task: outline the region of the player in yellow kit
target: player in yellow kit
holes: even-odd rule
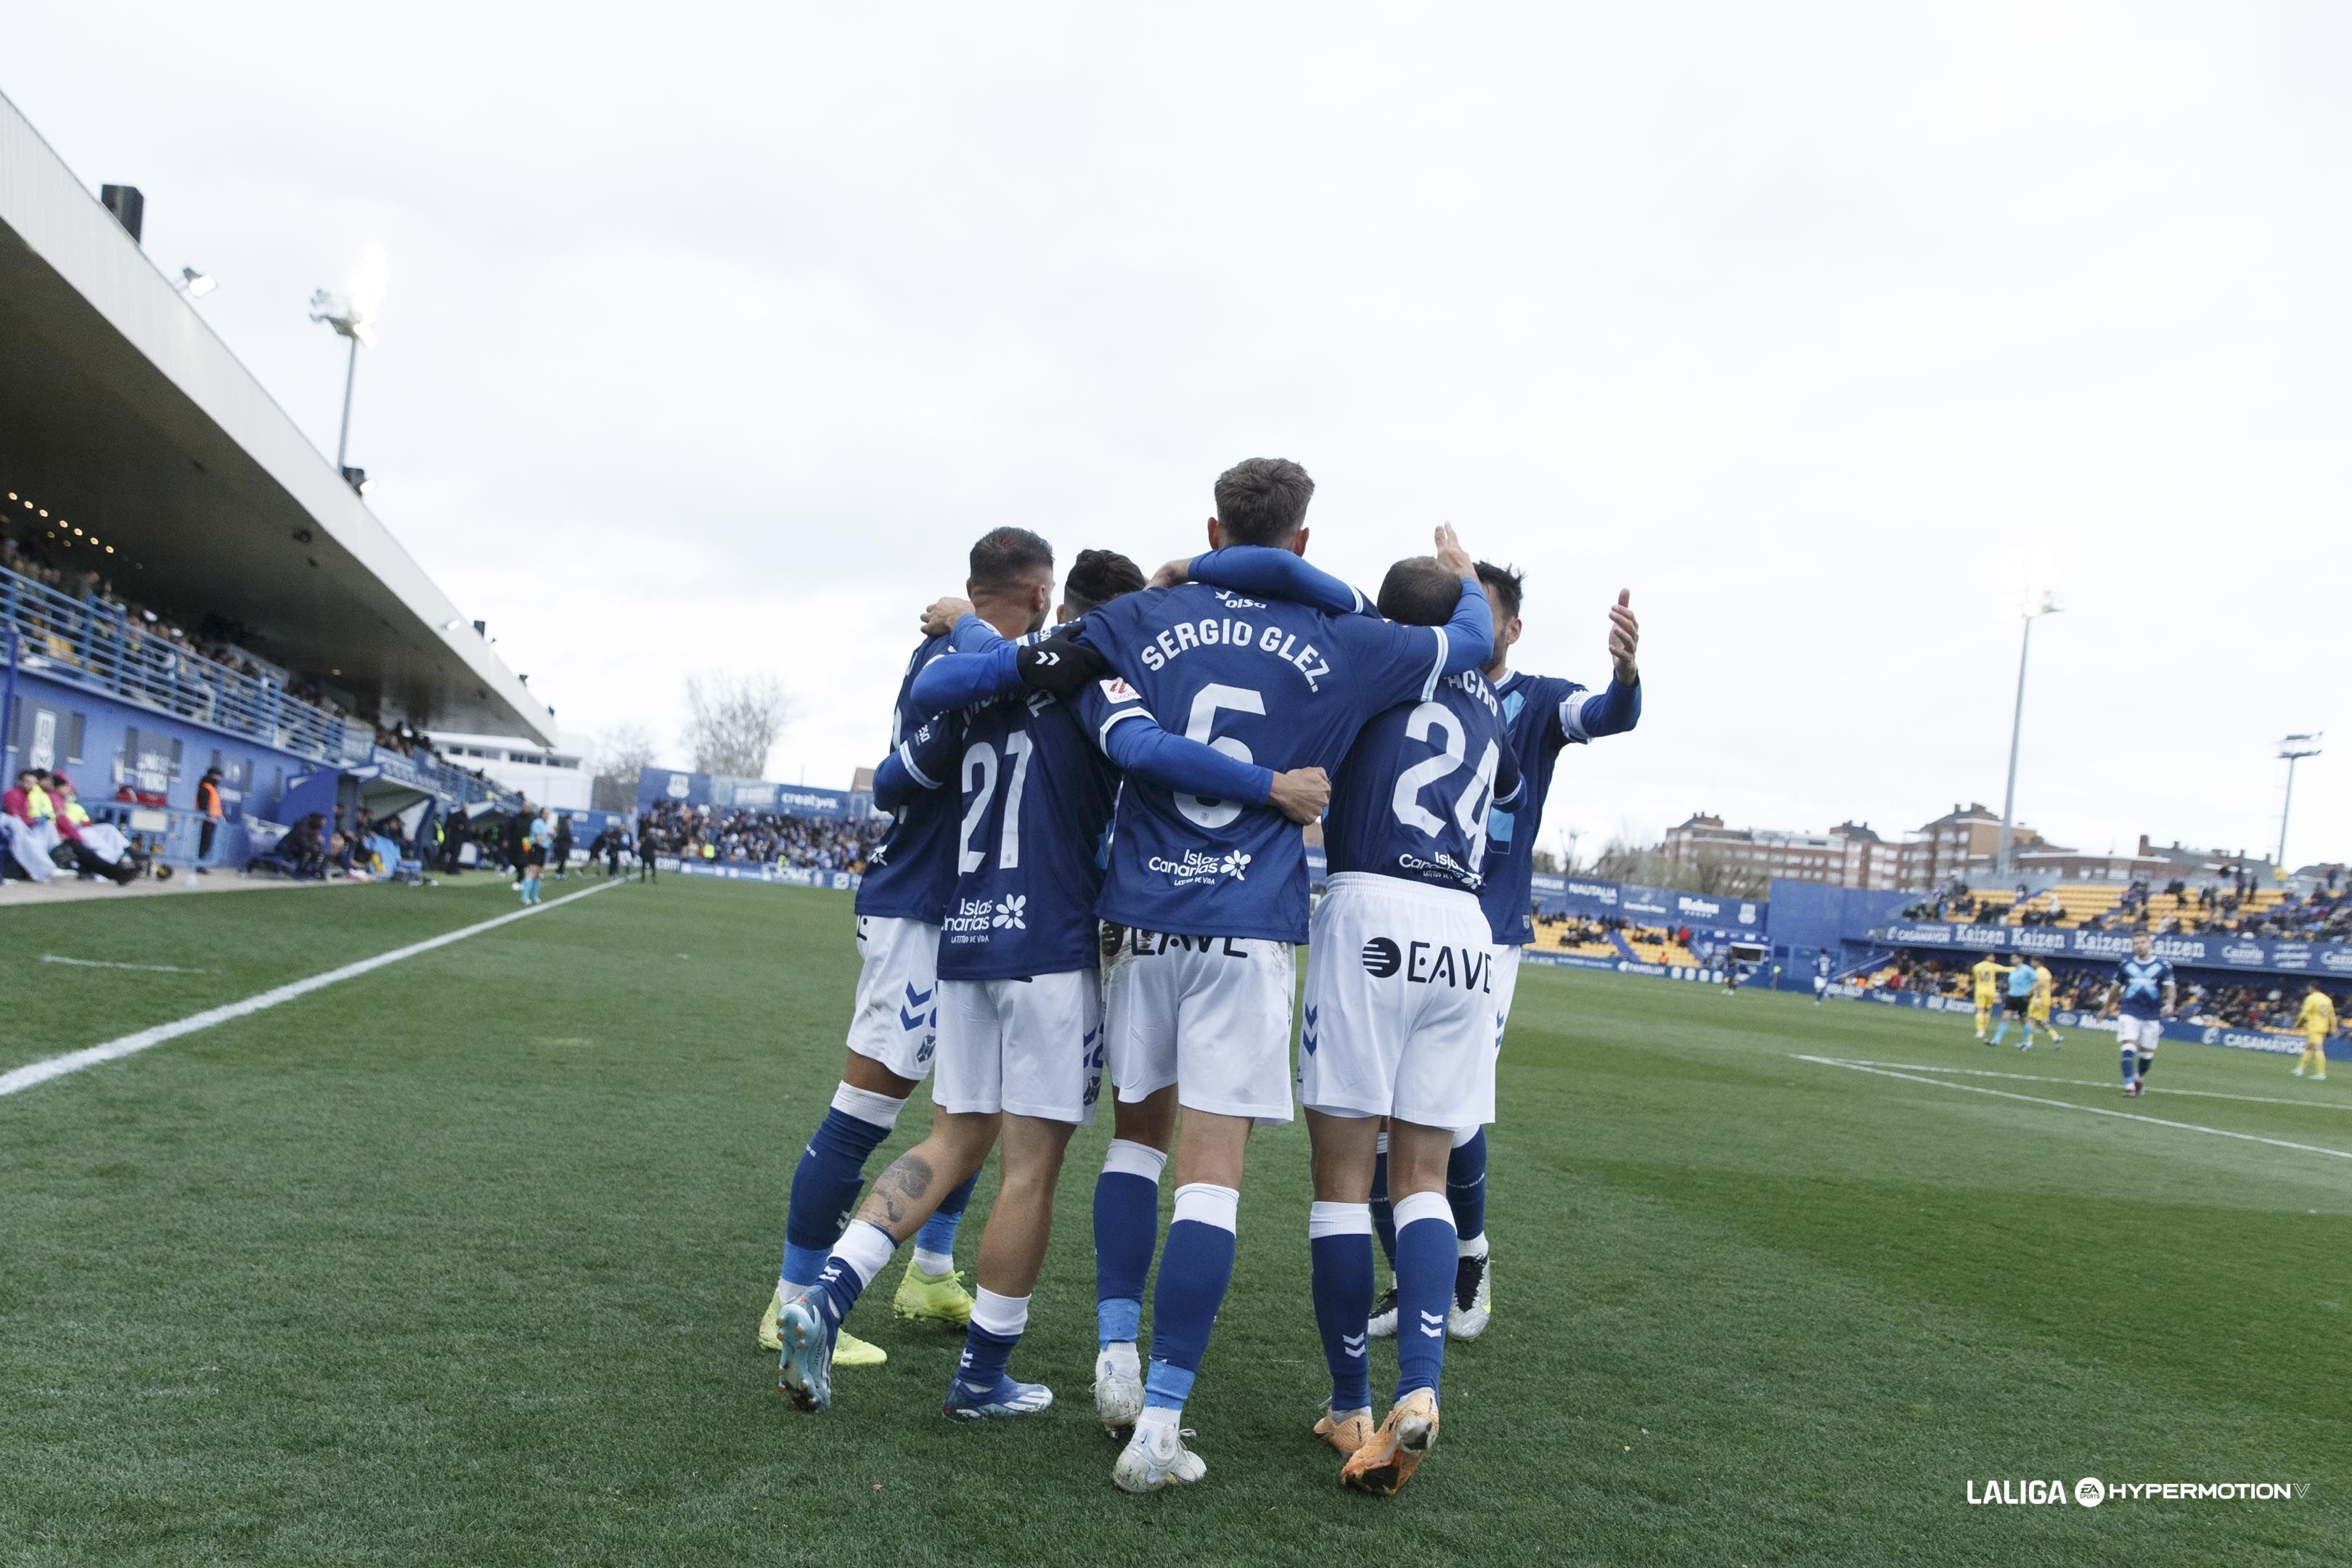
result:
[[[2031,961],[2035,979],[2029,1001],[2026,1020],[2026,1038],[2030,1048],[2036,1024],[2049,1033],[2053,1046],[2063,1045],[2063,1039],[2051,1022],[2054,991],[2054,977],[2045,963],[2038,957]]]
[[[1991,953],[1986,953],[1980,962],[1971,968],[1976,1037],[1986,1042],[1992,1011],[1996,1002],[1999,984],[2006,970]]]
[[[2305,1076],[2306,1062],[2315,1069],[2314,1076],[2323,1082],[2326,1077],[2325,1042],[2336,1026],[2336,1016],[2333,1003],[2323,989],[2319,979],[2314,978],[2308,982],[2308,988],[2296,1021],[2306,1040],[2306,1047],[2294,1069],[2294,1076]]]

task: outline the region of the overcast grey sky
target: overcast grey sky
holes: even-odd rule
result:
[[[1657,832],[1696,807],[1745,825],[1822,828],[1851,815],[1892,833],[1971,798],[2000,805],[2017,647],[2006,601],[2033,556],[2069,607],[2037,629],[2019,811],[2061,842],[2128,848],[2138,833],[2230,847],[2275,838],[2282,732],[2326,727],[2344,752],[2304,765],[2291,858],[2352,853],[2352,720],[2347,703],[2347,12],[2335,6],[2042,4],[2008,5],[1044,6],[621,6],[20,5],[0,19],[0,83],[82,178],[142,185],[152,255],[220,278],[202,310],[318,443],[332,451],[342,356],[303,307],[377,241],[392,258],[380,349],[362,356],[352,458],[381,479],[371,504],[575,731],[637,720],[667,736],[689,668],[776,669],[798,700],[777,771],[832,785],[879,754],[917,605],[959,584],[970,539],[1006,521],[1153,563],[1198,546],[1216,471],[1252,453],[1295,457],[1318,478],[1312,558],[1362,583],[1451,520],[1472,551],[1528,569],[1527,668],[1601,680],[1606,604],[1625,586],[1644,623],[1644,723],[1562,767],[1544,833]]]

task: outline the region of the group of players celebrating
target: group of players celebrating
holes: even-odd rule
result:
[[[872,858],[856,903],[861,972],[843,1080],[794,1173],[780,1279],[761,1328],[797,1408],[829,1408],[835,1368],[884,1359],[843,1324],[902,1243],[916,1242],[894,1308],[966,1326],[966,1348],[944,1399],[950,1418],[1020,1418],[1049,1409],[1051,1391],[1007,1373],[1045,1258],[1063,1153],[1110,1077],[1115,1124],[1092,1205],[1097,1303],[1096,1415],[1123,1444],[1111,1479],[1134,1493],[1199,1482],[1207,1469],[1179,1427],[1232,1274],[1245,1147],[1253,1125],[1291,1121],[1295,1086],[1312,1139],[1311,1293],[1333,1391],[1312,1432],[1343,1455],[1343,1484],[1393,1493],[1435,1443],[1445,1340],[1477,1336],[1492,1309],[1484,1194],[1496,1058],[1529,925],[1533,838],[1560,748],[1633,728],[1641,708],[1635,619],[1622,593],[1609,614],[1612,679],[1602,691],[1511,670],[1522,579],[1464,553],[1450,527],[1436,530],[1436,553],[1397,562],[1373,603],[1304,562],[1312,479],[1293,461],[1252,458],[1219,476],[1206,553],[1145,574],[1122,554],[1083,551],[1055,599],[1052,547],[1024,529],[995,529],[972,546],[966,598],[934,604],[906,673],[874,795],[898,819]],[[1000,1149],[1000,1181],[967,1295],[951,1258],[955,1226],[990,1150]],[[861,1194],[865,1163],[927,1074],[935,1106],[929,1132]],[[1385,1420],[1372,1420],[1368,1340],[1395,1336],[1399,1374]],[[1323,821],[1329,877],[1312,917],[1302,824]],[[1305,1000],[1293,1065],[1294,947],[1311,931]],[[1159,1184],[1172,1153],[1176,1188],[1164,1247],[1159,1233]],[[1374,1237],[1390,1255],[1393,1300],[1375,1301]],[[1156,1251],[1160,1257],[1146,1356],[1142,1297]]]

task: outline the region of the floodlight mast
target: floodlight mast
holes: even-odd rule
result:
[[[2025,693],[2032,627],[2037,618],[2060,612],[2063,608],[2056,595],[2047,590],[2031,589],[2024,595],[2020,609],[2023,624],[2019,673],[2012,721],[2012,731],[1997,859],[1997,876],[2005,881],[2011,873],[2015,790],[2021,729],[2022,706]]]
[[[2283,878],[2286,875],[2286,842],[2295,765],[2299,760],[2320,754],[2324,732],[2289,734],[2279,742],[2278,757],[2288,763],[2277,853],[2273,862],[2276,876]]]
[[[371,245],[364,252],[349,297],[338,297],[324,289],[315,290],[310,300],[310,320],[324,323],[349,341],[350,348],[336,459],[337,469],[349,482],[348,439],[358,347],[375,345],[374,315],[388,279],[388,268],[382,247]]]

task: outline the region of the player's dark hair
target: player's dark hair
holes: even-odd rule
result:
[[[1402,624],[1441,626],[1449,621],[1461,597],[1461,582],[1430,555],[1402,559],[1392,565],[1384,578],[1376,603],[1384,617]]]
[[[1078,553],[1064,584],[1064,603],[1074,617],[1110,600],[1140,590],[1146,585],[1145,574],[1130,558],[1118,552],[1087,548]]]
[[[991,528],[971,549],[971,585],[982,593],[1020,586],[1022,579],[1043,573],[1049,583],[1054,577],[1054,547],[1024,528]]]
[[[1516,617],[1520,615],[1525,578],[1523,571],[1480,560],[1474,565],[1478,581],[1492,591],[1507,616]]]
[[[1219,476],[1213,490],[1218,520],[1231,543],[1273,546],[1286,545],[1301,527],[1315,485],[1302,466],[1285,458],[1252,458],[1236,464]]]

